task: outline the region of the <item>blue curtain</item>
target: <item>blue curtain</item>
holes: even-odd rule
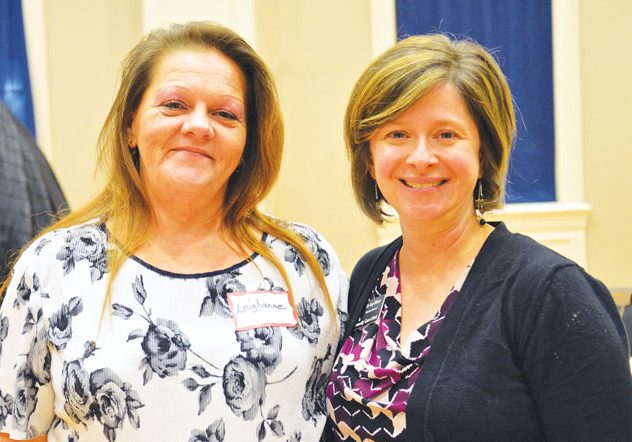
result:
[[[506,201],[511,202],[555,201],[554,118],[551,27],[551,0],[396,0],[396,9],[398,40],[410,35],[434,32],[441,32],[470,37],[492,51],[508,79],[517,109],[518,134],[510,161]]]
[[[21,0],[0,0],[0,98],[7,106],[15,117],[35,136],[35,128],[26,48],[22,12]]]

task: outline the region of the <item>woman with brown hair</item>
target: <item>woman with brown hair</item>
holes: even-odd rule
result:
[[[256,208],[269,191],[279,172],[283,141],[283,128],[275,86],[266,66],[250,46],[234,32],[213,23],[184,23],[152,31],[131,51],[124,62],[120,88],[99,138],[99,164],[106,176],[106,185],[92,202],[56,223],[23,251],[2,291],[6,293],[0,316],[0,431],[12,439],[26,440],[41,436],[53,441],[232,441],[283,437],[290,440],[318,440],[326,418],[318,404],[339,336],[336,305],[346,305],[346,280],[333,250],[319,234],[307,226],[281,222]]]
[[[632,441],[632,382],[629,372],[625,331],[608,290],[576,264],[522,235],[512,233],[501,223],[486,223],[483,213],[502,204],[506,169],[516,125],[508,83],[492,56],[476,43],[467,40],[455,41],[442,34],[406,38],[381,55],[366,69],[354,87],[345,115],[345,138],[351,162],[354,191],[363,211],[378,224],[384,221],[386,203],[397,211],[403,235],[390,244],[370,251],[358,262],[351,276],[349,292],[349,318],[326,393],[331,429],[328,441],[504,441]]]

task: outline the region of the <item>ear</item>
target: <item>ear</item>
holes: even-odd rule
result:
[[[375,169],[372,155],[370,152],[369,159],[369,168],[368,168],[370,176],[375,180]]]

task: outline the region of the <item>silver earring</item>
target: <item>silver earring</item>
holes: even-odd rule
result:
[[[379,193],[377,183],[378,182],[374,181],[375,202],[378,202],[380,198],[379,197]]]
[[[480,178],[478,181],[477,199],[476,197],[475,204],[476,214],[479,224],[482,226],[486,224],[486,221],[483,216],[484,214],[484,202],[482,181]]]

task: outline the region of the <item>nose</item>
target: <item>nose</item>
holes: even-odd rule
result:
[[[211,119],[205,107],[203,106],[197,106],[187,115],[182,127],[184,133],[209,138],[213,133],[213,128],[211,123]]]
[[[438,161],[436,155],[432,146],[430,142],[424,138],[420,138],[417,142],[413,147],[406,160],[407,164],[417,167],[425,167],[436,164]]]

